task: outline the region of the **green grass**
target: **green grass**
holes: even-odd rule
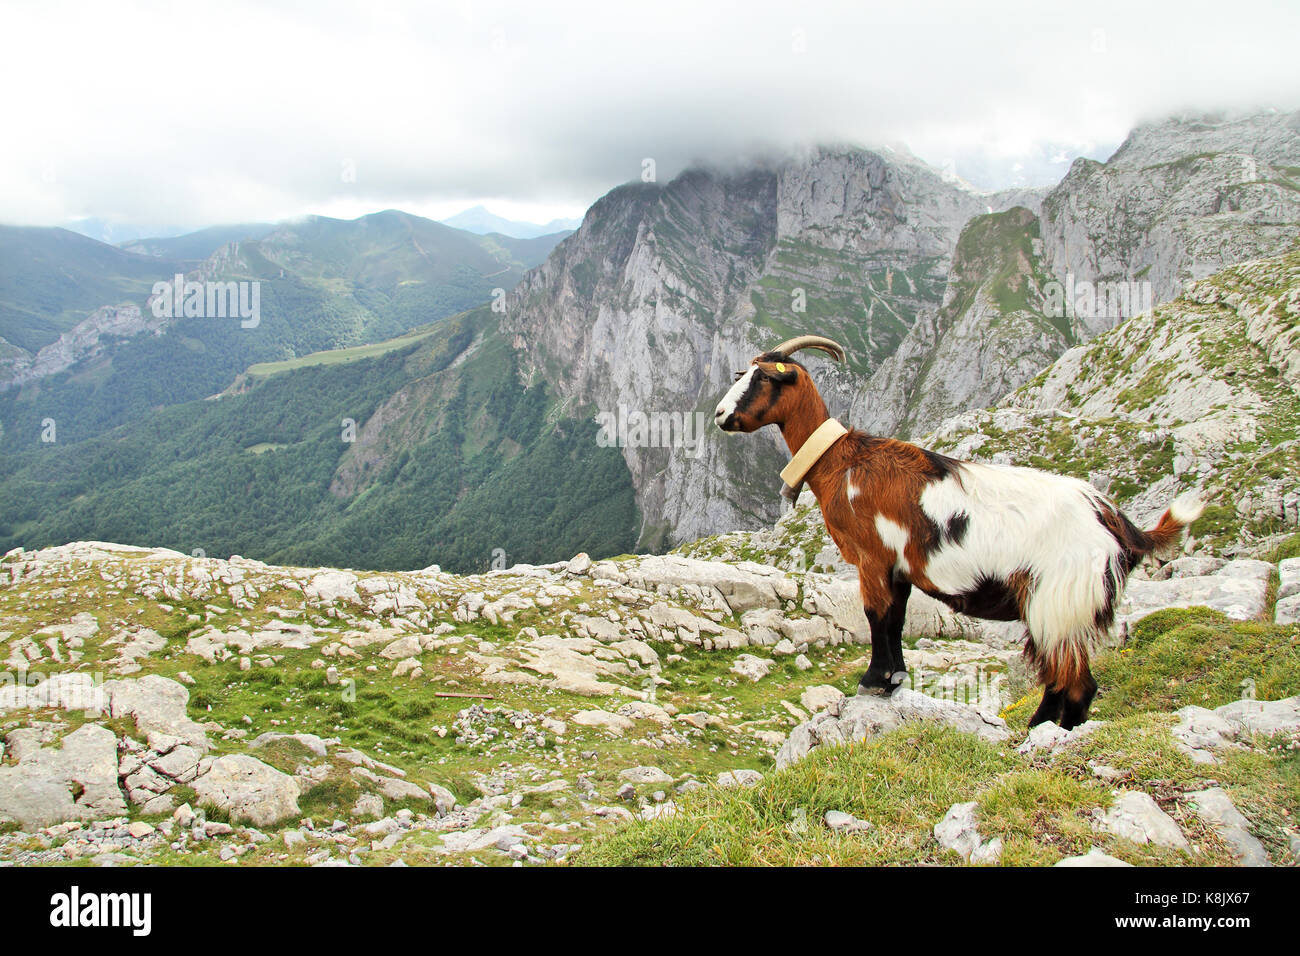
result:
[[[862,744],[819,749],[803,761],[771,775],[756,788],[736,790],[709,788],[679,798],[680,812],[673,816],[629,825],[585,848],[574,861],[584,865],[744,865],[859,865],[940,861],[941,852],[927,834],[952,803],[965,799],[972,790],[1014,767],[1014,758],[1008,751],[944,728],[915,725]],[[861,836],[835,836],[821,821],[827,810],[842,810],[872,823],[875,827]]]
[[[1264,555],[1262,559],[1277,563],[1292,558],[1300,557],[1300,534],[1293,534],[1277,545]]]
[[[1101,655],[1092,670],[1102,689],[1093,706],[1093,716],[1109,720],[1137,709],[1171,711],[1190,704],[1213,708],[1242,697],[1245,681],[1252,681],[1257,698],[1273,700],[1300,693],[1300,627],[1251,622],[1233,622],[1220,613],[1204,608],[1161,610],[1135,624],[1128,647]]]
[[[1258,698],[1274,699],[1300,693],[1300,628],[1230,621],[1220,613],[1202,609],[1161,611],[1136,624],[1130,646],[1100,655],[1093,668],[1102,689],[1091,715],[1105,724],[1055,757],[1022,758],[1013,753],[1040,695],[1036,689],[1006,710],[1013,739],[999,746],[940,727],[913,724],[865,742],[816,749],[805,759],[768,777],[756,788],[738,791],[711,788],[681,797],[677,815],[628,825],[589,844],[574,862],[586,865],[868,865],[960,862],[932,839],[932,828],[952,804],[975,799],[981,835],[1003,837],[1003,865],[1047,865],[1096,847],[1138,865],[1230,864],[1229,848],[1180,801],[1179,794],[1214,785],[1224,786],[1277,860],[1287,859],[1287,835],[1300,804],[1300,753],[1288,741],[1256,741],[1257,749],[1229,753],[1213,768],[1194,763],[1174,745],[1172,711],[1189,703],[1212,707],[1240,698],[1244,679],[1252,679]],[[1133,844],[1095,832],[1091,814],[1110,804],[1112,786],[1149,791],[1174,817],[1197,851],[1193,856],[1164,848]],[[826,810],[847,811],[876,825],[866,834],[835,836],[821,821]],[[1120,774],[1117,785],[1097,778],[1092,768],[1102,764]]]

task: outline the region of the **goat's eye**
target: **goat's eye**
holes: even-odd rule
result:
[[[744,376],[745,372],[743,371],[736,371],[734,375],[733,381],[738,381]]]

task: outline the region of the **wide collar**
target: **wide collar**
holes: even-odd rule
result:
[[[834,418],[829,418],[821,424],[803,444],[780,474],[783,484],[782,495],[793,502],[798,497],[798,490],[807,474],[829,448],[840,438],[848,433],[848,429]]]

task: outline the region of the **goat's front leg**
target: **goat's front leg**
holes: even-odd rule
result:
[[[905,599],[900,606],[895,600],[895,594],[885,574],[860,569],[860,581],[865,613],[871,630],[872,652],[869,668],[860,679],[858,693],[885,695],[893,693],[906,678],[906,667],[901,654],[901,640],[895,641],[895,632],[901,634],[902,618],[906,604]]]

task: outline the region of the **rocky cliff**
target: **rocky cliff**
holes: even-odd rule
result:
[[[1150,283],[1151,305],[1174,298],[1190,281],[1205,277],[1235,263],[1279,253],[1293,245],[1300,221],[1300,114],[1264,113],[1238,117],[1187,117],[1139,126],[1105,164],[1080,158],[1042,204],[1044,260],[1061,282],[1107,284],[1103,291],[1119,293],[1131,283]],[[1076,298],[1072,305],[1090,336],[1105,330],[1141,309],[1113,308]]]
[[[938,173],[902,154],[846,148],[820,148],[778,163],[741,172],[693,170],[662,186],[643,183],[618,188],[591,208],[582,227],[506,299],[504,319],[531,379],[542,375],[560,392],[569,414],[593,414],[626,408],[646,413],[707,413],[752,356],[789,335],[810,329],[844,340],[852,356],[849,369],[827,369],[812,358],[830,403],[846,409],[865,376],[896,350],[922,313],[941,304],[952,253],[962,226],[973,216],[1025,197],[1021,194],[981,195],[944,180]],[[775,514],[774,478],[781,452],[768,440],[726,444],[710,430],[697,455],[680,455],[671,447],[624,447],[644,518],[642,544],[651,548],[714,530],[770,520]]]
[[[904,436],[923,433],[956,412],[986,406],[1034,376],[1077,340],[1080,331],[1075,321],[1048,300],[1053,279],[1042,264],[1038,217],[1021,206],[1004,212],[975,217],[961,233],[941,304],[937,309],[924,311],[895,351],[881,365],[851,403],[849,415],[855,426],[877,433]]]

